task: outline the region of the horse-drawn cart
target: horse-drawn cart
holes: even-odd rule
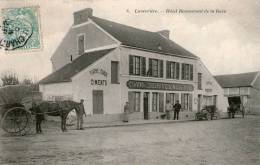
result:
[[[195,115],[195,119],[197,120],[201,120],[205,119],[208,120],[219,119],[220,117],[220,115],[218,111],[217,110],[216,106],[212,105],[213,106],[205,106],[201,111],[196,113]]]
[[[228,100],[229,103],[229,107],[227,109],[229,119],[230,118],[235,118],[235,114],[241,114],[244,119],[245,113],[245,109],[243,105],[240,97],[229,97]]]
[[[33,119],[30,111],[26,110],[24,106],[17,103],[18,104],[11,104],[13,105],[8,104],[4,105],[1,106],[1,126],[4,131],[10,134],[17,135],[24,135],[30,133],[32,126]]]
[[[0,88],[0,124],[2,129],[6,132],[13,135],[24,135],[30,133],[31,133],[32,124],[33,122],[33,118],[31,112],[30,113],[29,108],[31,108],[33,98],[35,95],[35,91],[34,93],[32,87],[28,86],[20,85],[13,85],[11,86],[7,86]]]

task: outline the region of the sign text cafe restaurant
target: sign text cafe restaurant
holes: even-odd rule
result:
[[[181,101],[184,109],[192,111],[192,93],[194,89],[193,85],[189,84],[167,83],[159,82],[141,81],[129,80],[127,83],[127,87],[130,89],[129,94],[130,109],[133,109],[138,112],[141,108],[143,111],[144,119],[155,118],[159,117],[161,113],[165,113],[165,106],[166,102],[164,98],[165,98],[166,95],[166,100],[169,100],[171,104],[175,104],[177,100],[180,100],[180,95],[181,97]],[[181,91],[186,93],[180,93],[180,91]],[[142,104],[142,108],[141,107],[140,104]],[[142,100],[141,102],[141,98],[143,98]]]

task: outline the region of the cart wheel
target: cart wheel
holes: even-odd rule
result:
[[[15,107],[10,109],[4,114],[4,115],[1,122],[1,125],[4,131],[5,131],[8,133],[15,135],[23,135],[27,133],[28,133],[28,129],[30,129],[30,126],[32,122],[32,118],[30,112],[21,107]]]

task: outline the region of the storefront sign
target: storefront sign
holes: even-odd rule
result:
[[[91,79],[91,85],[93,85],[106,86],[107,84],[107,80],[101,80]]]
[[[91,75],[96,74],[100,74],[106,77],[107,77],[108,73],[104,70],[99,68],[96,68],[89,71],[89,72]]]
[[[193,85],[189,84],[185,84],[171,83],[151,82],[147,81],[141,81],[129,80],[127,83],[127,87],[131,89],[144,89],[159,90],[163,90],[180,91],[193,91],[194,89]]]
[[[205,92],[212,92],[212,89],[205,89]]]

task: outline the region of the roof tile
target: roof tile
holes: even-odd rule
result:
[[[113,49],[109,49],[98,51],[86,53],[82,55],[70,63],[61,68],[42,79],[39,83],[42,84],[56,83],[63,82],[70,82],[72,77],[82,70],[84,69],[102,57],[106,55],[114,49],[113,47]]]
[[[255,78],[258,73],[259,72],[247,72],[249,73],[234,74],[220,75],[214,76],[219,84],[224,88],[241,87],[249,87],[253,86],[251,84],[252,82]]]
[[[118,40],[124,45],[145,49],[162,53],[162,54],[166,54],[177,55],[189,58],[198,58],[198,57],[185,49],[171,40],[164,37],[158,33],[156,32],[152,32],[135,28],[130,26],[128,26],[110,21],[96,17],[92,16],[91,19],[98,25]]]

